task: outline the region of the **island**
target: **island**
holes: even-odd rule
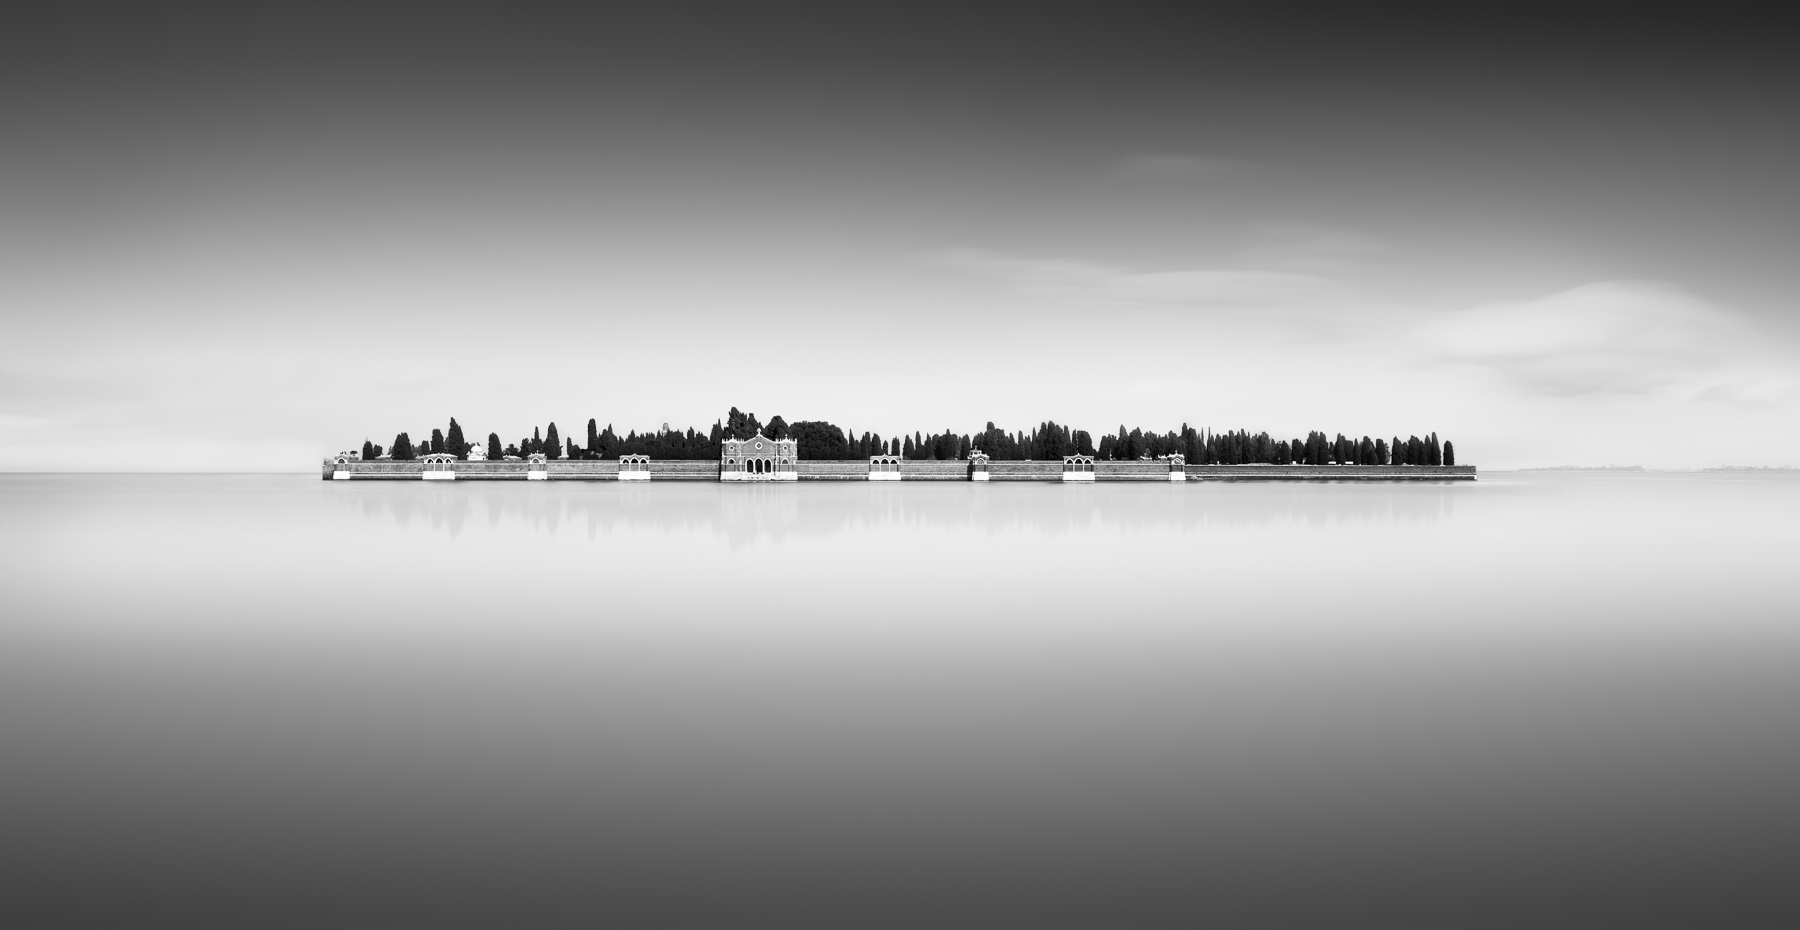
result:
[[[589,419],[585,445],[561,437],[555,424],[507,445],[493,432],[484,443],[470,443],[455,418],[417,444],[403,431],[386,448],[368,441],[323,460],[321,476],[326,480],[530,480],[708,481],[739,483],[811,481],[943,481],[1174,482],[1233,480],[1476,480],[1476,466],[1456,464],[1455,446],[1433,432],[1390,440],[1313,431],[1303,439],[1283,440],[1245,430],[1219,432],[1187,426],[1162,433],[1121,426],[1095,443],[1090,433],[1046,420],[1030,431],[1003,431],[990,422],[980,432],[890,437],[844,429],[823,421],[788,422],[777,415],[766,424],[735,407],[708,431],[660,429],[621,436]]]

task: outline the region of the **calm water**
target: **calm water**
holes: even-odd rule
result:
[[[1791,475],[1494,475],[1474,485],[715,485],[334,483],[299,477],[0,476],[0,921],[10,925],[357,926],[1796,926],[1800,833],[1800,480]]]

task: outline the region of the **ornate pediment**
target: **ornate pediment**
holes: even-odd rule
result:
[[[751,437],[742,440],[730,439],[722,441],[722,452],[729,455],[760,454],[791,454],[797,445],[794,439],[772,439],[759,432]]]

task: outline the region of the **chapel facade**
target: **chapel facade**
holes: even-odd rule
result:
[[[771,439],[759,433],[747,439],[724,439],[721,444],[720,481],[796,481],[798,477],[797,468],[797,442],[791,439]]]

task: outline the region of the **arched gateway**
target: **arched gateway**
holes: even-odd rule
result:
[[[618,480],[625,481],[651,480],[650,466],[650,456],[644,455],[625,454],[620,456],[618,468]]]
[[[422,478],[426,480],[454,480],[455,474],[456,456],[445,453],[426,454],[421,458]]]
[[[868,480],[874,481],[881,480],[901,480],[902,461],[901,457],[892,455],[876,455],[870,457]]]
[[[771,439],[759,433],[745,440],[726,439],[721,444],[720,481],[797,481],[797,443],[791,439]]]

